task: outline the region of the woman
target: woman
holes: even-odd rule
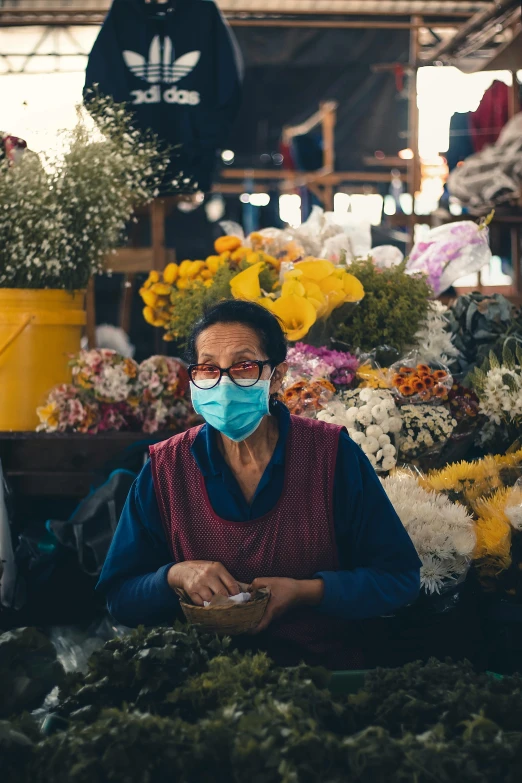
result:
[[[192,405],[207,422],[152,448],[151,456],[130,493],[99,581],[112,615],[126,625],[172,622],[179,604],[174,589],[183,588],[197,605],[211,599],[213,594],[233,595],[239,592],[238,581],[271,589],[271,596],[265,615],[256,631],[256,643],[281,662],[304,660],[344,669],[363,665],[356,621],[388,614],[413,600],[418,595],[420,560],[368,460],[344,429],[323,422],[291,416],[285,406],[274,400],[286,372],[286,340],[278,320],[266,309],[247,301],[225,301],[215,306],[195,325],[189,346]]]

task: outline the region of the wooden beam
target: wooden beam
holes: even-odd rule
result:
[[[373,156],[364,156],[363,161],[364,165],[372,167],[381,167],[392,168],[407,169],[407,161],[397,156],[386,156],[382,158],[377,158]]]
[[[325,185],[336,184],[343,182],[389,182],[391,178],[391,173],[370,171],[366,172],[346,171],[321,173],[320,171],[307,173],[276,169],[272,170],[256,169],[223,169],[219,175],[225,180],[246,179],[268,181],[289,180],[296,180],[303,184],[308,180],[318,182]]]
[[[132,274],[148,272],[155,268],[153,260],[153,252],[151,247],[124,247],[117,249],[116,254],[111,254],[106,257],[104,263],[105,270],[114,273]],[[174,260],[175,252],[171,249],[167,249],[165,253],[166,255],[166,262],[169,263]]]
[[[305,135],[318,125],[323,123],[326,117],[336,112],[339,104],[335,101],[326,101],[320,104],[319,110],[312,115],[304,122],[294,126],[287,126],[283,127],[282,135],[284,143],[288,144],[294,137]]]

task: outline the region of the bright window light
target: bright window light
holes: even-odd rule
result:
[[[350,204],[350,196],[345,193],[339,192],[334,195],[334,213],[345,213],[349,210]]]
[[[262,207],[267,206],[270,202],[270,198],[269,194],[265,193],[255,193],[250,195],[249,201],[253,206]]]
[[[383,210],[385,215],[391,216],[396,214],[396,203],[395,199],[391,194],[387,194],[384,198],[384,203]]]
[[[295,194],[284,194],[279,197],[279,210],[281,221],[288,223],[291,227],[296,228],[301,225],[302,220],[301,209],[301,199],[299,195]]]
[[[250,194],[246,193],[244,193],[240,195],[239,200],[242,202],[240,203],[246,204],[250,202]]]
[[[407,193],[401,193],[399,197],[400,206],[404,214],[408,215],[412,215],[412,198],[411,194]]]
[[[228,150],[223,150],[221,155],[222,159],[225,164],[231,164],[234,160],[235,156],[234,151],[226,149]]]
[[[371,223],[371,225],[378,226],[382,222],[383,197],[378,194],[355,194],[351,196],[351,211],[354,216],[362,221],[366,221]]]

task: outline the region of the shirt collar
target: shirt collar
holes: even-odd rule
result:
[[[219,475],[223,473],[223,469],[226,464],[217,444],[217,431],[206,422],[197,435],[191,447],[191,451],[201,472],[204,476],[211,475]],[[290,413],[284,404],[277,402],[272,407],[271,414],[277,418],[279,426],[279,437],[270,462],[274,465],[284,465],[286,445],[290,424]]]

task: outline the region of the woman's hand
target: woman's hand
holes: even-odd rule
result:
[[[266,629],[274,619],[282,615],[291,609],[301,605],[316,606],[321,602],[324,592],[323,579],[302,580],[274,577],[267,578],[256,578],[249,587],[249,592],[266,586],[270,589],[271,593],[269,602],[262,619],[252,633],[256,634]]]
[[[173,589],[177,588],[185,591],[196,605],[202,606],[205,601],[211,601],[213,594],[220,594],[226,597],[230,595],[236,595],[241,591],[238,583],[221,563],[206,561],[183,561],[171,567],[168,573],[168,584]]]

